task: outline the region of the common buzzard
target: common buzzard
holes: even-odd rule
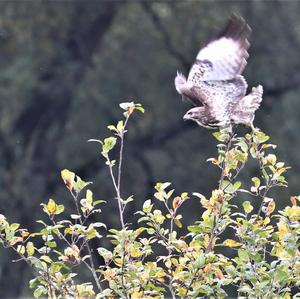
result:
[[[224,30],[217,38],[210,42],[203,48],[199,52],[186,80],[183,74],[177,73],[175,80],[175,86],[178,93],[189,100],[196,106],[188,111],[183,118],[185,120],[193,120],[203,127],[210,128],[226,127],[230,128],[236,124],[242,124],[253,127],[254,113],[259,107],[262,100],[263,89],[261,85],[252,88],[252,90],[246,97],[247,84],[245,78],[241,75],[247,63],[249,43],[248,39],[251,29],[242,17],[232,16]]]

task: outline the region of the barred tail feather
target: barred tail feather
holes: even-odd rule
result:
[[[253,110],[253,112],[259,108],[260,104],[262,101],[263,91],[263,87],[260,85],[256,86],[258,87],[253,87],[251,93],[249,94],[243,99],[244,101],[245,108],[249,110]]]
[[[255,114],[255,111],[258,109],[263,98],[263,87],[260,85],[256,86],[258,87],[253,87],[250,93],[241,99],[233,111],[232,116],[232,121],[236,124],[242,124],[247,125],[253,127],[253,122]]]
[[[185,76],[181,73],[177,72],[177,76],[175,78],[175,82],[174,80],[175,86],[175,87],[178,93],[181,94],[182,94],[183,89],[184,89],[187,82],[186,83],[186,79]]]

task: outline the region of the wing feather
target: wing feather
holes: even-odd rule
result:
[[[235,16],[232,16],[223,32],[218,37],[218,38],[210,42],[203,48],[199,52],[196,58],[196,60],[190,71],[188,78],[188,82],[196,84],[200,81],[219,80],[230,80],[241,74],[246,66],[248,55],[247,49],[249,48],[248,38],[250,34],[251,30],[243,18]]]
[[[212,115],[221,122],[226,120],[228,121],[230,117],[230,113],[241,99],[245,96],[247,88],[247,84],[243,76],[239,75],[235,79],[224,81],[204,81],[198,86],[193,86],[191,89],[196,96],[202,99],[203,105],[207,107]]]

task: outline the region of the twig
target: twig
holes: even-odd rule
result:
[[[101,292],[103,291],[99,281],[97,277],[95,265],[92,256],[92,251],[89,244],[89,241],[87,241],[85,246],[87,247],[89,257],[88,258],[90,262],[89,269],[91,272],[96,284],[99,291]],[[78,196],[77,192],[75,195],[72,191],[71,194],[74,200],[76,206],[77,212],[80,217],[79,220],[81,225],[83,225],[82,215],[81,214],[78,203]],[[86,266],[87,264],[84,260],[85,264]]]
[[[214,220],[213,227],[211,232],[210,237],[207,248],[206,248],[205,252],[206,254],[210,252],[212,249],[213,241],[217,234],[216,232],[221,214],[223,206],[224,206],[224,198],[219,209],[218,214],[214,216]],[[224,158],[224,160],[222,163],[221,172],[221,176],[218,187],[220,190],[225,177],[225,175],[226,161],[225,163],[226,156],[229,151],[231,147],[232,139],[234,138],[234,134],[232,133],[231,133],[227,142]]]
[[[21,258],[17,261],[24,260],[30,267],[37,275],[37,276],[41,276],[47,281],[49,285],[52,285],[54,289],[60,293],[61,293],[61,291],[58,287],[53,284],[52,283],[50,279],[50,275],[49,277],[46,272],[44,273],[39,272],[35,267],[23,254],[18,251],[15,247],[8,244],[7,243],[3,238],[1,238],[6,247],[13,249],[20,257]]]
[[[123,229],[125,226],[123,216],[123,209],[120,194],[118,187],[112,167],[111,162],[109,158],[110,157],[107,157],[107,161],[109,166],[110,174],[113,184],[116,194],[116,200],[117,198],[119,212],[121,225]]]

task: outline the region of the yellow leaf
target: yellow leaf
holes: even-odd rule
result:
[[[216,276],[220,279],[224,279],[225,278],[222,272],[218,267],[216,270]]]
[[[50,264],[52,261],[50,257],[46,255],[43,255],[39,258],[44,261],[45,261],[45,262]]]
[[[288,228],[284,222],[283,221],[279,221],[281,222],[277,223],[279,234],[280,239],[281,239],[289,232]]]
[[[114,261],[119,267],[122,263],[122,259],[120,258],[115,258]]]
[[[223,242],[223,246],[234,247],[238,247],[242,245],[243,244],[232,239],[228,239]]]
[[[21,254],[22,256],[25,252],[25,246],[21,245],[18,245],[17,248],[17,252]]]
[[[46,207],[48,212],[50,213],[48,214],[54,214],[56,210],[56,204],[54,200],[50,198],[48,202]]]
[[[70,171],[66,169],[65,169],[61,171],[61,176],[67,188],[67,189],[71,191],[73,187],[75,177],[75,173]]]
[[[28,242],[26,246],[26,249],[28,256],[33,256],[35,251],[35,250],[34,246],[32,242]]]
[[[133,258],[139,257],[143,254],[142,253],[138,248],[134,248],[130,250],[130,253],[131,257],[135,257]]]
[[[171,268],[172,265],[171,260],[172,259],[167,259],[165,262],[165,264],[167,268]]]
[[[204,239],[204,247],[207,248],[209,244],[210,238],[208,234],[205,234]]]
[[[165,217],[160,210],[154,210],[153,213],[153,219],[156,223],[163,224],[163,223],[165,219]]]
[[[276,205],[273,199],[268,203],[267,210],[267,214],[269,214],[273,213],[273,212],[275,209]]]
[[[131,294],[131,299],[138,299],[143,298],[143,291],[136,291]]]
[[[174,219],[174,223],[175,223],[177,227],[182,228],[183,225],[182,224],[179,219]]]

